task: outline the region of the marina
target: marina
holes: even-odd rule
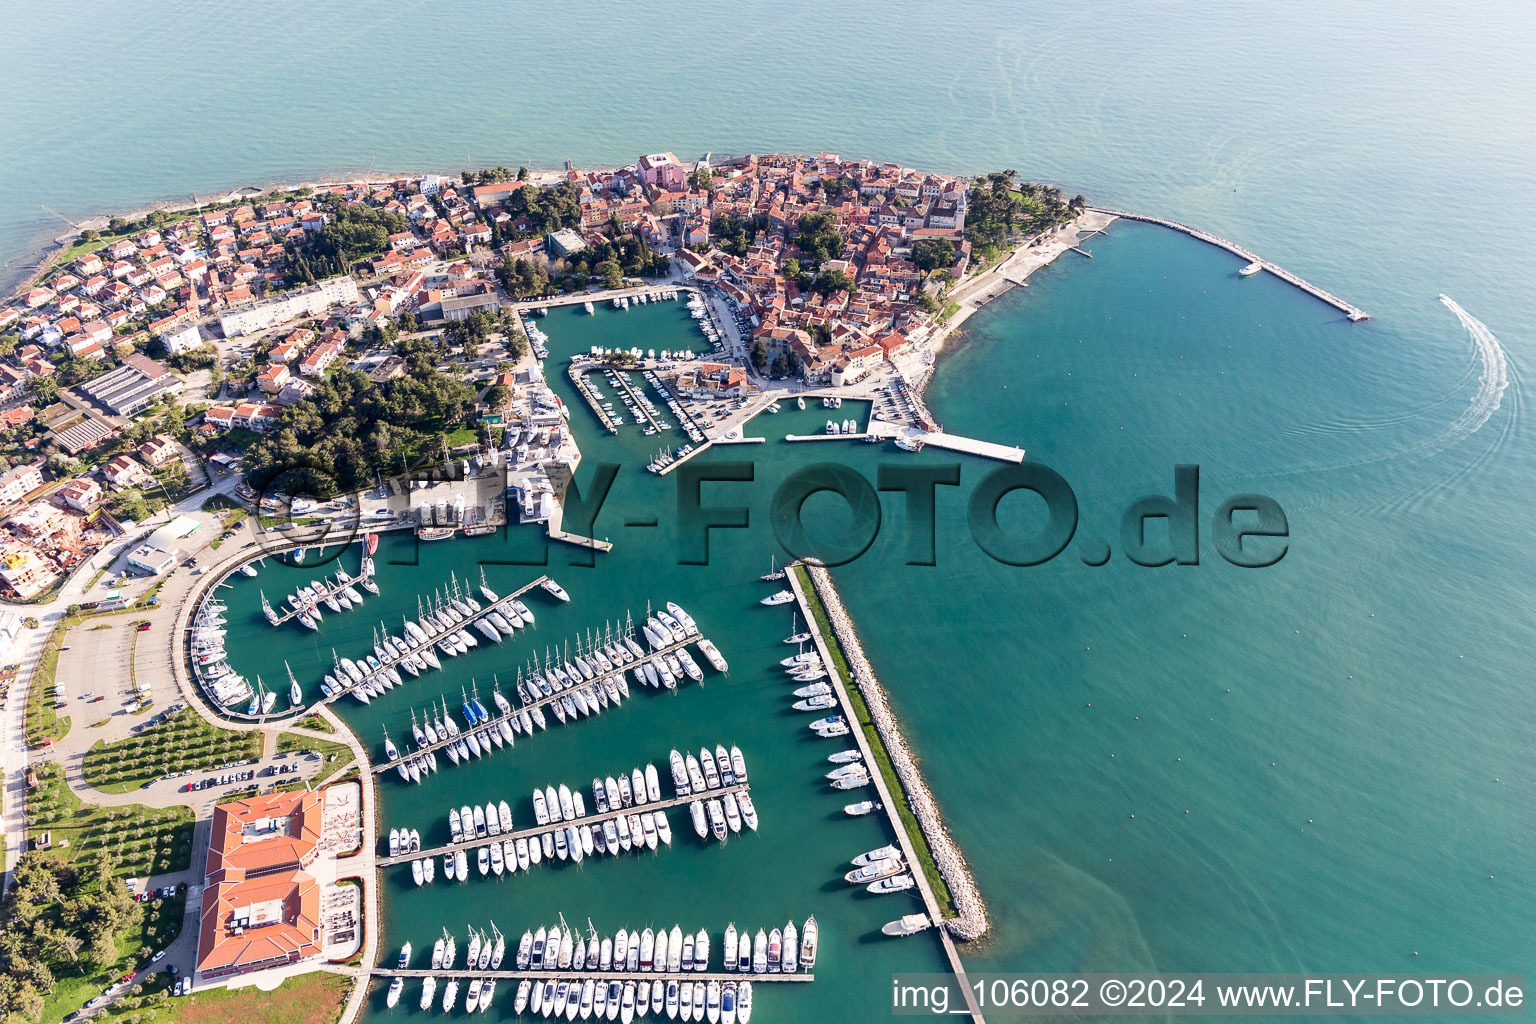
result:
[[[323,613],[319,610],[322,604],[332,612],[338,614],[362,606],[363,598],[359,588],[376,596],[379,592],[371,554],[364,553],[360,574],[353,578],[337,564],[334,580],[324,579],[296,591],[288,596],[283,611],[279,611],[268,602],[264,592],[261,596],[263,614],[274,628],[291,621],[297,621],[309,629],[318,629]],[[302,553],[305,549],[301,547],[296,550]],[[371,542],[377,545],[375,536]]]
[[[381,932],[379,969],[394,969],[398,945],[414,935],[418,944],[410,970],[427,966],[419,937],[439,922],[457,930],[462,968],[464,933],[453,921],[506,917],[514,900],[517,915],[551,920],[577,896],[614,921],[680,917],[724,923],[728,917],[783,921],[783,911],[813,912],[822,925],[823,956],[803,1009],[855,1015],[871,971],[946,969],[940,944],[931,937],[885,939],[880,927],[918,905],[916,890],[878,896],[842,879],[854,854],[894,842],[884,813],[850,816],[843,809],[876,794],[873,786],[841,792],[827,778],[827,755],[852,745],[851,738],[818,745],[806,729],[831,711],[794,712],[795,690],[811,684],[789,678],[776,662],[797,649],[780,642],[806,625],[757,607],[762,597],[785,586],[705,587],[692,571],[674,567],[665,547],[631,532],[601,564],[602,573],[558,570],[572,602],[527,600],[538,616],[538,630],[520,630],[496,644],[469,627],[491,656],[446,657],[434,646],[442,668],[424,689],[395,687],[369,701],[330,702],[372,747],[364,770],[375,777],[423,754],[413,749],[410,715],[435,702],[446,722],[450,708],[463,736],[471,731],[458,706],[479,697],[490,717],[475,723],[482,753],[447,772],[446,737],[433,748],[440,771],[420,775],[420,784],[374,786],[384,827],[374,829],[367,855],[392,869],[379,874],[380,901],[368,905]],[[446,883],[442,847],[463,847],[469,877],[480,875],[479,854],[501,842],[504,882],[510,872],[505,842],[552,834],[571,823],[537,824],[526,795],[535,782],[572,777],[583,763],[644,763],[662,749],[713,742],[716,735],[731,736],[759,757],[749,788],[733,792],[750,798],[762,820],[793,829],[793,841],[815,868],[810,883],[801,873],[762,873],[766,845],[729,839],[673,842],[668,856],[634,857],[623,870],[518,871],[510,887]],[[622,620],[637,595],[669,592],[698,616],[701,635],[729,642],[730,674],[714,680],[697,643],[686,645],[707,677],[685,702],[625,698],[626,714],[592,714],[579,731],[547,728],[538,743],[517,743],[515,757],[491,757],[500,747],[482,740],[513,722],[493,696],[499,691],[519,716],[526,707],[515,692],[519,671],[526,684],[532,661],[565,663],[565,638],[585,652],[589,625]],[[404,532],[382,536],[377,560],[387,594],[374,615],[331,617],[322,631],[284,631],[283,653],[304,685],[335,668],[330,643],[343,655],[371,650],[371,620],[398,623],[455,575],[461,584],[505,559],[527,557],[510,536],[423,546]],[[554,354],[617,342],[661,349],[666,343],[646,326],[669,324],[681,309],[670,303],[617,313],[554,309],[546,324]],[[265,572],[218,593],[229,605],[232,663],[241,668],[261,666],[263,682],[284,676],[281,660],[269,676],[271,629],[261,615],[251,615],[260,582],[273,590]],[[443,821],[449,807],[488,797],[507,800],[516,828],[455,844]],[[575,416],[584,459],[627,459],[646,454],[639,430],[610,435],[595,422]],[[768,568],[769,549],[754,544],[750,552],[728,552],[719,575],[731,581],[753,581]],[[689,798],[668,794],[633,813],[664,814],[674,832],[690,830]],[[384,1022],[393,976],[381,973],[364,1001],[364,1020]],[[642,500],[671,490],[654,473],[627,476]],[[759,1019],[795,1019],[801,1010],[760,995]],[[379,849],[391,830],[420,837],[391,858]],[[583,401],[563,374],[551,374],[557,394],[573,407]],[[464,1011],[466,973],[436,982],[439,1000],[448,981],[462,979],[455,1012]],[[603,823],[589,795],[577,828]],[[410,981],[396,998],[416,1010],[420,982]],[[504,982],[492,1008],[510,1015],[513,995]],[[436,867],[419,885],[413,884],[413,866],[431,857]],[[795,448],[775,445],[768,458],[793,463]],[[502,573],[554,574],[556,570],[503,568]],[[636,641],[649,648],[637,611],[634,623]],[[588,324],[609,334],[571,333]],[[577,558],[550,547],[549,559]],[[775,679],[770,693],[762,691],[766,671]],[[512,586],[490,577],[498,591]],[[391,744],[401,757],[387,761]],[[539,708],[553,718],[550,701]],[[390,744],[378,749],[387,728]]]
[[[542,576],[504,597],[497,597],[484,607],[472,597],[454,597],[446,605],[440,600],[436,608],[422,610],[419,598],[417,621],[405,620],[405,632],[400,636],[386,635],[383,645],[376,641],[377,652],[364,657],[367,671],[346,659],[334,658],[339,671],[322,684],[325,695],[322,703],[331,703],[350,693],[363,703],[404,681],[396,671],[399,666],[410,666],[407,670],[414,678],[427,667],[438,668],[442,665],[433,649],[452,657],[480,644],[466,628],[486,622],[511,610],[532,626],[532,619],[519,599],[536,588],[559,588],[549,576]]]
[[[526,679],[520,669],[514,691],[521,703],[514,704],[502,693],[498,677],[494,677],[490,693],[498,711],[489,714],[482,704],[461,732],[444,697],[442,714],[423,720],[437,726],[423,733],[429,738],[402,755],[399,751],[372,766],[376,774],[393,769],[418,782],[424,769],[410,772],[408,766],[439,752],[449,752],[455,764],[470,757],[469,751],[458,753],[475,738],[474,757],[513,744],[515,735],[529,735],[548,726],[543,712],[549,708],[560,724],[572,723],[630,698],[630,691],[623,673],[630,672],[638,686],[673,690],[691,679],[702,684],[705,679],[702,665],[690,655],[684,664],[682,657],[691,645],[698,647],[704,662],[717,672],[724,672],[728,664],[709,639],[696,634],[643,648],[629,628],[621,636],[624,653],[618,665],[606,660],[607,670],[599,663],[590,676],[571,665],[569,650],[558,665],[546,654],[544,664],[531,663]],[[466,710],[478,703],[478,696],[465,695]],[[609,641],[605,646],[615,649],[621,641]],[[578,647],[577,664],[586,662]]]

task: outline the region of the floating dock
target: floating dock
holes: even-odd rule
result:
[[[601,825],[619,815],[639,814],[670,810],[697,801],[721,798],[728,794],[750,792],[750,782],[709,789],[684,797],[675,797],[608,811],[539,826],[427,848],[408,854],[380,857],[375,861],[378,867],[406,865],[415,860],[466,851],[518,839],[534,839],[573,827],[579,830],[583,826]]]
[[[1090,208],[1091,211],[1125,219],[1155,224],[1178,231],[1239,256],[1252,263],[1256,263],[1269,272],[1345,313],[1348,319],[1353,322],[1370,319],[1370,315],[1358,307],[1317,286],[1229,240],[1172,220],[1152,216],[1102,208]]]
[[[262,592],[262,602],[264,614],[270,612],[267,619],[270,625],[277,627],[296,619],[302,614],[306,613],[315,606],[323,603],[329,598],[341,596],[350,587],[357,585],[361,580],[374,578],[372,572],[364,572],[355,577],[348,576],[344,579],[338,576],[334,583],[323,579],[310,585],[315,589],[315,599],[284,612],[278,613],[269,603]],[[341,613],[328,608],[327,611],[332,614]],[[343,611],[353,609],[344,607]],[[355,602],[353,608],[358,606]]]

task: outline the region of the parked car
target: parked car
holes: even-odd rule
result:
[[[150,622],[144,621],[146,622],[140,622],[135,629],[140,632],[149,630],[152,627]]]
[[[157,963],[165,957],[167,951],[162,949],[154,954],[151,959],[150,963]]]

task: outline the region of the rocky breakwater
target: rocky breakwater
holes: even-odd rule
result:
[[[986,907],[962,854],[945,827],[938,808],[905,741],[885,693],[865,655],[852,622],[825,568],[807,565],[806,570],[825,609],[871,717],[956,906],[957,916],[943,922],[950,933],[961,940],[975,940],[987,930]]]

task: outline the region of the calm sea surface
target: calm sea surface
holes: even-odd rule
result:
[[[967,496],[993,465],[961,457],[961,486],[940,489],[938,566],[905,567],[905,504],[891,495],[879,539],[836,577],[989,904],[995,931],[971,962],[989,969],[1522,970],[1533,958],[1532,586],[1533,437],[1521,414],[1536,270],[1531,13],[1518,3],[1130,7],[1092,2],[1055,10],[964,1],[843,14],[822,4],[435,4],[363,9],[277,3],[233,21],[222,4],[32,6],[14,14],[0,47],[12,84],[1,96],[0,250],[14,271],[69,219],[227,188],[338,172],[630,162],[641,151],[826,150],[956,172],[1009,166],[1103,202],[1167,215],[1235,238],[1373,313],[1357,326],[1270,276],[1238,280],[1236,259],[1171,232],[1122,222],[970,321],[929,392],[947,428],[1020,445],[1072,483],[1082,512],[1076,540],[1048,566],[1008,568],[979,553],[964,527]],[[579,405],[573,415],[588,460],[625,464],[595,530],[618,545],[594,570],[550,562],[574,602],[533,601],[540,628],[348,714],[369,742],[408,734],[410,708],[510,673],[536,649],[669,598],[685,604],[732,662],[731,675],[670,695],[639,693],[622,708],[411,788],[384,781],[385,819],[442,835],[446,804],[506,797],[525,820],[532,785],[579,785],[686,744],[738,743],[749,758],[763,830],[719,848],[697,846],[681,813],[671,851],[417,893],[394,877],[385,920],[390,945],[491,920],[512,934],[564,915],[607,931],[650,924],[771,926],[815,912],[824,932],[813,990],[759,992],[763,1020],[871,1014],[892,970],[938,964],[935,942],[870,938],[906,901],[852,895],[837,877],[846,858],[886,840],[877,821],[848,821],[819,778],[833,744],[809,740],[773,669],[790,616],[756,606],[774,539],[766,527],[772,487],[796,467],[831,457],[873,477],[880,461],[913,464],[890,448],[782,444],[781,435],[820,426],[821,409],[758,418],[765,445],[704,456],[758,463],[753,485],[711,485],[707,500],[752,507],[754,530],[713,535],[710,567],[678,566],[674,484],[639,469],[655,448],[631,429],[608,439]],[[384,567],[384,596],[304,637],[240,618],[307,575],[274,568],[230,591],[241,667],[281,681],[280,652],[304,682],[415,607],[414,594],[526,546],[497,539],[422,548],[419,565]],[[1119,549],[1119,512],[1142,494],[1169,493],[1176,463],[1201,466],[1201,565],[1150,570],[1128,564]],[[1289,554],[1270,570],[1237,570],[1215,553],[1208,518],[1226,496],[1268,494],[1289,516]],[[545,320],[556,356],[599,344],[677,345],[697,338],[685,313],[670,307]],[[999,511],[1009,529],[1037,526],[1039,509],[1015,495]],[[488,564],[492,586],[504,591],[543,569]],[[821,495],[807,516],[836,531],[847,515]],[[1115,550],[1103,569],[1082,562],[1098,540]],[[414,543],[386,541],[384,555],[413,559]],[[655,514],[656,530],[624,527],[625,517]]]

